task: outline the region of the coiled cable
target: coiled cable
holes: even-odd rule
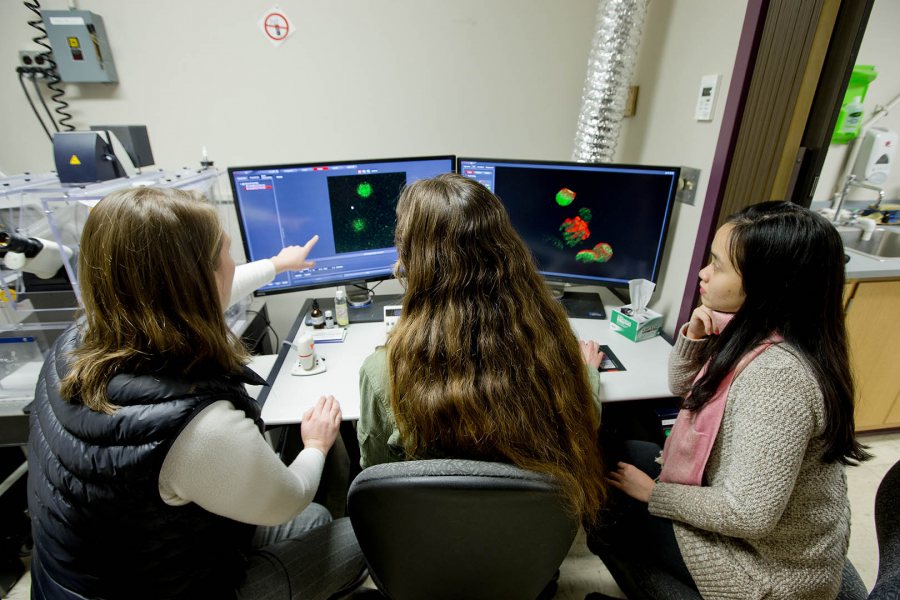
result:
[[[37,30],[41,34],[31,40],[46,50],[41,54],[50,65],[47,74],[47,86],[52,92],[50,100],[57,105],[53,110],[59,117],[58,127],[54,120],[54,126],[57,130],[61,128],[67,131],[74,131],[74,127],[70,122],[73,117],[68,111],[69,105],[64,99],[65,90],[59,86],[62,81],[58,73],[57,65],[52,55],[52,48],[47,42],[48,37],[44,27],[39,0],[24,0],[22,4],[36,15],[37,19],[27,21],[28,25]]]

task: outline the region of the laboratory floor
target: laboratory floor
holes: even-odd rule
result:
[[[847,472],[852,518],[849,557],[869,589],[873,587],[877,575],[878,563],[878,552],[874,522],[874,498],[878,485],[886,472],[900,457],[900,431],[880,434],[865,434],[859,437],[875,458],[858,467],[848,468]],[[584,533],[580,532],[560,569],[559,589],[555,597],[558,600],[581,600],[590,592],[601,592],[614,597],[625,598],[600,560],[587,550]],[[30,576],[26,573],[12,589],[7,598],[11,600],[27,600],[30,596]],[[372,588],[370,579],[366,585]]]

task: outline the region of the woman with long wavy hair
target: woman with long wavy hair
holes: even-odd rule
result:
[[[577,342],[563,308],[554,300],[536,269],[526,246],[515,232],[500,200],[481,184],[453,173],[411,183],[402,193],[397,206],[397,269],[406,286],[401,316],[385,347],[366,359],[360,372],[361,414],[357,430],[363,467],[391,461],[446,457],[502,462],[554,476],[571,513],[593,521],[606,496],[597,438],[600,411],[598,366],[602,356],[595,342]]]

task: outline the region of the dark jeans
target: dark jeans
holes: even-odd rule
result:
[[[681,556],[671,520],[650,515],[645,503],[637,501],[610,487],[610,503],[597,526],[588,531],[587,543],[590,550],[604,561],[619,586],[629,599],[691,597],[699,598],[693,580]],[[659,446],[650,442],[629,440],[613,451],[607,453],[607,467],[614,470],[618,461],[633,464],[655,479],[659,476],[660,466],[655,461],[661,450]],[[683,589],[683,594],[672,594]],[[656,586],[663,592],[657,593]]]

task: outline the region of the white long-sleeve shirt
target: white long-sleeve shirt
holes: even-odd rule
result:
[[[211,512],[243,522],[260,525],[276,525],[288,521],[308,506],[316,492],[325,460],[322,451],[310,448],[304,449],[290,466],[286,467],[261,435],[256,425],[230,402],[223,400],[212,403],[193,418],[175,440],[163,463],[159,478],[160,497],[169,505],[178,506],[193,502]],[[239,299],[274,278],[276,269],[268,259],[237,266],[232,287],[231,300]]]

